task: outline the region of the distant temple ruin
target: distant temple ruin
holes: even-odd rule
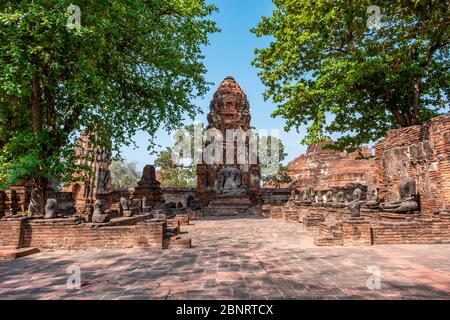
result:
[[[95,138],[83,131],[77,141],[76,153],[77,159],[77,164],[80,168],[84,168],[80,174],[76,175],[73,183],[68,187],[64,188],[64,191],[71,192],[74,200],[74,207],[77,212],[81,212],[86,205],[95,203],[98,194],[105,194],[110,192],[113,190],[109,168],[111,161],[111,151],[107,148],[99,146],[95,144]]]

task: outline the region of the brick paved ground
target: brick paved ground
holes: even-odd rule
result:
[[[14,261],[0,261],[0,299],[252,299],[420,299],[424,298],[441,299],[450,299],[450,245],[404,245],[351,248],[336,247],[328,248],[313,247],[312,234],[301,230],[301,225],[266,219],[230,219],[220,220],[194,221],[192,226],[182,228],[192,236],[194,248],[190,250],[167,250],[161,254],[135,250],[100,251],[96,250],[74,252],[62,251],[41,253]],[[79,290],[68,290],[66,286],[67,268],[75,264],[81,268],[83,287]],[[369,266],[378,266],[381,270],[381,289],[372,291],[366,287],[369,275],[366,271]]]

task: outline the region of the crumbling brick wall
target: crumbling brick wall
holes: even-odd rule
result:
[[[169,203],[173,202],[179,204],[177,203],[182,203],[184,207],[187,207],[187,199],[189,195],[194,196],[195,196],[195,189],[185,188],[164,188],[162,189],[164,200],[165,198],[165,203]]]
[[[0,246],[27,247],[36,247],[40,249],[67,249],[82,250],[92,248],[104,249],[109,248],[121,249],[122,248],[148,248],[158,250],[163,249],[163,241],[167,226],[166,222],[147,222],[129,226],[108,226],[94,227],[90,224],[81,224],[75,219],[54,219],[50,220],[38,219],[23,219],[4,219],[0,220]]]
[[[0,247],[5,247],[20,248],[25,245],[23,237],[23,232],[26,218],[15,219],[9,218],[11,219],[2,219],[0,222]]]
[[[403,219],[403,221],[397,221],[394,218],[389,221],[374,220],[370,219],[352,221],[351,219],[336,223],[323,223],[319,225],[319,236],[315,238],[315,244],[319,246],[354,245],[363,245],[367,246],[371,245],[402,244],[431,244],[450,243],[450,214],[441,213],[439,216],[429,217],[417,217],[410,219]]]
[[[443,115],[423,124],[389,131],[386,138],[376,144],[377,182],[378,184],[380,197],[386,201],[394,201],[399,199],[398,188],[399,180],[404,176],[412,177],[417,182],[417,190],[420,196],[421,212],[429,215],[445,210],[450,210],[450,115]]]
[[[418,219],[414,221],[402,222],[382,222],[371,224],[373,243],[377,245],[388,244],[423,244],[446,243],[450,243],[450,216],[445,217],[424,219]]]
[[[344,152],[338,152],[333,150],[325,149],[324,145],[331,142],[319,143],[309,145],[306,154],[299,156],[288,164],[288,173],[293,182],[292,186],[299,188],[313,187],[317,190],[326,190],[343,187],[349,184],[355,184],[370,185],[374,183],[374,177],[376,169],[375,161],[372,157],[372,152],[370,148],[364,147],[360,150],[363,157],[357,152],[349,154]]]

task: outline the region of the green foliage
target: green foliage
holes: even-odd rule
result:
[[[272,150],[275,151],[278,149],[278,157],[279,163],[283,162],[285,159],[287,155],[287,153],[285,153],[285,147],[282,141],[278,138],[274,136],[263,136],[259,137],[258,135],[258,145],[261,149],[261,147],[266,147],[267,153],[267,158],[265,159],[260,157],[260,164],[262,168],[267,167],[271,164],[272,160],[270,160],[276,156],[272,154]]]
[[[172,148],[169,147],[159,153],[155,162],[155,166],[160,169],[160,181],[162,187],[172,187],[191,188],[196,186],[196,171],[194,166],[188,167],[181,167],[175,164],[172,159]]]
[[[132,188],[136,187],[141,175],[138,171],[136,162],[129,162],[131,163],[126,162],[122,159],[117,160],[113,160],[109,168],[111,173],[112,183],[114,189],[125,189]]]
[[[264,182],[271,184],[275,186],[275,188],[280,188],[282,184],[287,184],[291,182],[292,182],[292,180],[288,173],[288,167],[280,164],[278,172],[274,175],[271,175],[264,177]]]
[[[62,147],[59,156],[48,153],[46,157],[42,157],[42,150],[39,146],[51,144],[49,136],[43,131],[37,136],[25,131],[17,131],[0,150],[0,189],[5,189],[12,185],[17,184],[23,179],[30,181],[36,176],[35,173],[39,171],[39,176],[44,178],[49,181],[58,181],[62,183],[66,183],[71,179],[71,175],[77,172],[75,153],[70,143]]]
[[[278,138],[274,136],[263,136],[258,138],[258,143],[259,147],[267,147],[267,159],[261,157],[259,158],[262,171],[262,178],[264,182],[272,184],[279,189],[281,184],[289,183],[291,180],[288,174],[287,167],[281,164],[285,159],[287,155],[285,151],[285,147],[282,141]],[[278,163],[274,163],[274,155],[272,155],[272,148],[274,148],[274,152],[278,147]]]
[[[160,170],[160,180],[162,187],[169,187],[192,188],[196,187],[197,179],[196,170],[196,166],[201,157],[203,150],[203,139],[205,132],[204,124],[196,124],[186,125],[177,132],[174,137],[175,141],[174,146],[160,152],[155,160],[155,164]],[[178,157],[178,162],[174,162],[173,156]],[[184,152],[190,152],[190,154],[184,154]]]
[[[193,117],[199,110],[191,101],[207,92],[209,84],[204,78],[205,70],[201,48],[208,43],[208,34],[218,31],[216,24],[207,18],[216,8],[212,5],[206,5],[204,0],[89,1],[81,0],[76,3],[81,9],[81,30],[69,30],[66,26],[68,16],[67,9],[72,0],[59,0],[13,1],[5,0],[0,5],[0,179],[5,187],[20,178],[29,177],[67,178],[75,170],[73,158],[74,137],[81,130],[95,132],[97,141],[106,145],[111,141],[116,151],[122,144],[129,144],[138,130],[149,132],[151,147],[155,132],[163,125],[168,131],[178,127],[185,116]]]
[[[302,142],[306,144],[327,140],[329,136],[337,133],[343,136],[332,146],[339,149],[354,150],[362,144],[379,139],[390,129],[417,124],[447,110],[450,93],[449,60],[450,14],[447,0],[379,0],[375,4],[381,7],[382,16],[380,28],[370,30],[366,24],[368,18],[367,9],[373,2],[366,0],[349,1],[337,0],[273,0],[276,7],[271,17],[263,17],[258,26],[252,30],[258,37],[268,36],[274,39],[267,48],[256,50],[255,66],[261,69],[259,76],[267,88],[265,99],[271,98],[279,106],[272,116],[281,116],[287,120],[286,128],[307,126],[308,134]]]

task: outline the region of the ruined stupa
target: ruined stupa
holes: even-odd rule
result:
[[[207,161],[205,156],[212,141],[207,139],[203,156],[203,162],[197,166],[197,196],[204,206],[208,206],[210,214],[238,214],[244,212],[252,212],[252,208],[258,205],[260,201],[260,183],[261,169],[258,160],[250,142],[250,137],[254,134],[251,130],[251,123],[250,106],[246,95],[233,77],[229,76],[222,81],[214,95],[210,105],[210,112],[208,116],[208,131],[217,133],[222,138],[214,138],[216,145],[222,141],[223,145],[223,158],[212,163]],[[234,133],[234,138],[230,141],[230,133]],[[242,148],[238,148],[239,141]]]

